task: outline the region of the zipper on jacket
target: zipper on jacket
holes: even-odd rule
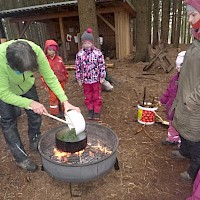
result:
[[[24,92],[22,88],[18,85],[18,86],[22,92]]]
[[[23,72],[23,82],[25,82],[25,76]]]

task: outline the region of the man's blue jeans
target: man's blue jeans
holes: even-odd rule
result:
[[[5,140],[11,152],[17,163],[24,161],[27,157],[27,155],[23,145],[18,131],[17,124],[17,118],[19,117],[20,113],[20,108],[6,103],[0,100],[0,112],[2,128]],[[41,134],[40,130],[41,124],[41,116],[35,113],[31,110],[25,110],[28,118],[28,133],[29,141],[30,143],[34,142],[37,137]],[[39,102],[39,101],[37,93],[35,86],[33,86],[28,92],[23,95],[22,96],[33,100]]]

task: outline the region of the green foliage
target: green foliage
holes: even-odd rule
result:
[[[67,132],[57,136],[57,139],[64,142],[76,142],[78,139],[78,137],[77,137],[75,129],[74,128],[72,129]]]

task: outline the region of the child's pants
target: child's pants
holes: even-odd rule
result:
[[[194,182],[193,187],[193,189],[192,196],[187,198],[186,200],[200,200],[200,170],[199,170]]]
[[[85,97],[84,102],[86,106],[88,109],[89,110],[94,110],[95,113],[100,113],[100,111],[102,104],[101,91],[101,89],[102,91],[100,82],[95,82],[97,83],[87,84],[83,84],[84,96]]]
[[[50,114],[54,115],[58,115],[60,113],[59,108],[60,101],[59,100],[55,94],[49,89],[49,93],[50,97],[49,98],[50,110]],[[60,82],[61,85],[64,91],[65,83],[66,82]],[[63,111],[63,106],[62,109]]]
[[[168,134],[168,140],[172,142],[179,142],[179,144],[181,140],[180,139],[179,134],[176,129],[172,126],[172,122],[170,119],[169,123]]]

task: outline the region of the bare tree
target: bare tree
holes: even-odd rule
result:
[[[96,11],[96,7],[95,0],[78,0],[78,8],[79,18],[80,30],[81,34],[89,27],[93,29],[94,39],[95,39],[94,42],[97,47],[99,47],[98,40],[99,35],[98,31],[97,16]]]
[[[154,3],[153,8],[153,47],[154,49],[157,44],[158,46],[158,23],[159,15],[158,17],[159,13],[159,0],[153,0]]]
[[[171,43],[173,44],[175,39],[176,25],[176,14],[177,4],[177,0],[172,0],[172,20],[171,35]]]
[[[148,31],[148,0],[137,0],[136,6],[137,10],[136,27],[136,54],[135,61],[137,62],[141,61],[146,62],[144,61],[149,61],[148,44],[149,40]]]
[[[169,17],[170,11],[170,0],[162,0],[162,14],[161,29],[161,38],[164,48],[168,43],[169,27],[169,19],[170,15]]]
[[[181,24],[181,20],[182,6],[182,0],[178,0],[178,13],[176,27],[176,31],[174,45],[176,47],[180,46],[179,45],[180,32]]]

